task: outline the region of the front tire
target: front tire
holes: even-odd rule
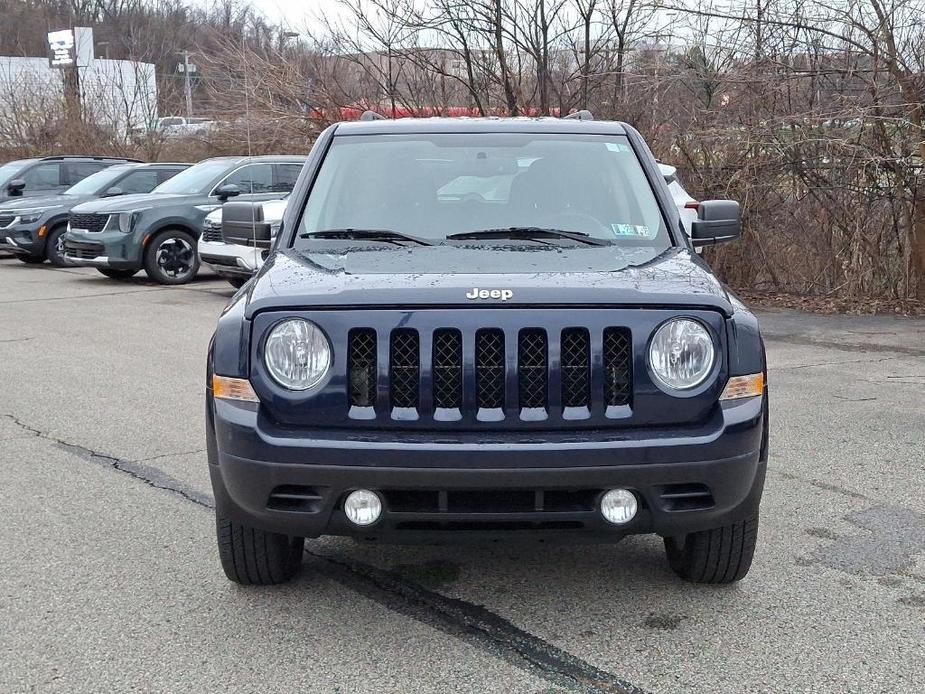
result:
[[[50,263],[56,267],[69,267],[74,264],[66,258],[64,254],[64,236],[67,231],[65,224],[52,229],[48,234],[46,241],[45,256]]]
[[[35,264],[42,264],[46,261],[44,256],[37,256],[21,255],[17,254],[16,256],[21,262],[32,265]]]
[[[286,582],[292,579],[299,571],[304,545],[304,539],[261,530],[217,516],[216,521],[218,547],[221,564],[226,576],[232,581],[242,585],[272,585]]]
[[[663,538],[670,567],[681,578],[692,583],[715,584],[731,583],[742,579],[750,569],[757,541],[758,514],[749,519],[718,528],[691,533],[683,538]]]
[[[190,282],[198,272],[200,264],[196,239],[188,232],[178,229],[162,231],[147,242],[144,255],[144,268],[149,278],[163,285],[176,285]]]

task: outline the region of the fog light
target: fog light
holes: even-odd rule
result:
[[[600,503],[600,511],[604,518],[611,523],[616,524],[624,524],[633,519],[636,514],[638,507],[637,499],[633,493],[625,489],[619,488],[607,491],[602,497]]]
[[[379,496],[374,492],[367,490],[357,490],[350,493],[345,500],[344,505],[344,511],[350,521],[356,525],[365,526],[372,524],[378,519],[382,511],[382,505]]]

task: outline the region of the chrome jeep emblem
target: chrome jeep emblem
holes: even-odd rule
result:
[[[468,300],[489,299],[499,299],[502,301],[507,301],[513,297],[513,290],[490,289],[492,290],[485,289],[473,288],[465,295]]]

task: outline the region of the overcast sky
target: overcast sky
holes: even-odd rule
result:
[[[251,5],[272,21],[283,23],[295,30],[301,30],[311,23],[314,16],[320,14],[331,16],[338,12],[338,4],[336,0],[251,0]]]

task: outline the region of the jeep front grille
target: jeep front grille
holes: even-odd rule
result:
[[[590,339],[589,332],[582,328],[569,328],[562,332],[560,347],[562,404],[566,407],[588,407],[591,395],[591,378]]]
[[[375,404],[377,383],[377,338],[375,330],[366,328],[351,330],[348,337],[349,345],[348,351],[349,395],[351,406],[360,407],[371,407]]]
[[[619,328],[608,328],[604,332],[603,355],[606,402],[607,406],[620,406],[629,404],[632,387],[631,353],[630,336],[627,330]]]
[[[476,332],[475,368],[476,404],[479,409],[490,410],[503,408],[505,399],[505,346],[504,333],[497,329],[483,329]]]
[[[578,327],[552,331],[539,328],[523,328],[516,333],[516,345],[507,345],[503,330],[484,327],[473,332],[441,327],[423,334],[412,328],[398,328],[379,336],[374,328],[354,328],[348,332],[347,387],[349,406],[383,411],[412,410],[396,416],[400,419],[416,419],[432,415],[443,420],[469,415],[481,421],[500,421],[512,416],[531,421],[546,419],[561,408],[563,418],[587,419],[596,408],[611,416],[611,408],[631,405],[632,391],[632,349],[629,329],[609,326],[595,335],[587,329]],[[378,338],[388,339],[387,364],[378,363]],[[388,393],[387,403],[377,398],[380,391]],[[359,418],[370,418],[369,412]]]
[[[395,408],[417,408],[419,404],[420,362],[419,336],[417,331],[412,329],[397,329],[392,332],[390,347],[390,363],[389,367],[391,406]]]
[[[432,369],[434,406],[438,408],[457,409],[462,408],[463,392],[463,371],[462,340],[460,331],[455,329],[441,329],[434,332],[433,339],[433,365]]]
[[[545,408],[547,404],[548,392],[548,349],[546,331],[538,328],[520,330],[518,344],[518,372],[519,404],[522,409],[531,408]]]

